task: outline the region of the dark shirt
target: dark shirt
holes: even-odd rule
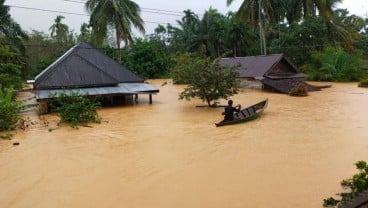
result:
[[[234,112],[240,112],[240,109],[238,109],[232,106],[233,105],[229,105],[225,107],[225,115],[224,120],[229,121],[230,121],[234,119]]]

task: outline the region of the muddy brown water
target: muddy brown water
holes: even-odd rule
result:
[[[341,180],[352,176],[356,171],[353,164],[359,160],[368,160],[368,90],[357,87],[357,83],[334,83],[331,87],[302,98],[247,89],[232,97],[235,102],[246,106],[268,98],[269,105],[260,118],[247,123],[217,128],[214,123],[222,119],[221,108],[198,108],[194,106],[203,104],[200,100],[184,101],[178,99],[178,94],[184,87],[171,85],[170,80],[150,80],[151,84],[157,86],[161,92],[153,97],[153,105],[148,105],[148,95],[141,95],[139,105],[105,108],[98,111],[103,119],[102,124],[92,124],[92,128],[82,127],[78,130],[65,126],[55,129],[58,118],[51,115],[43,116],[40,121],[34,110],[24,114],[36,123],[24,131],[18,131],[11,141],[0,141],[0,207],[26,208],[31,207],[47,208],[52,207],[67,207],[72,208],[89,207],[170,208],[209,207],[213,208],[236,207],[251,207],[298,208],[322,207],[322,200],[342,190],[339,184]],[[13,142],[20,142],[18,146],[12,146]],[[316,83],[323,85],[331,83]],[[170,83],[162,86],[164,82]]]

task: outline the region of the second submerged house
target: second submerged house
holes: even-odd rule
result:
[[[299,71],[297,67],[293,64],[282,54],[273,54],[275,55],[260,56],[240,57],[228,58],[224,58],[220,60],[220,64],[224,66],[239,66],[239,76],[238,78],[241,82],[241,87],[256,88],[261,88],[282,93],[289,93],[292,88],[301,83],[305,84],[308,88],[309,91],[319,90],[304,82],[305,74]]]
[[[152,104],[152,94],[159,93],[158,89],[144,82],[144,79],[126,68],[98,50],[86,43],[82,42],[74,46],[39,74],[35,78],[33,85],[36,95],[36,100],[41,103],[41,108],[47,109],[48,102],[52,99],[52,95],[62,92],[71,92],[71,90],[77,90],[80,94],[88,96],[97,97],[113,102],[123,103],[129,100],[133,100],[133,95],[144,94],[148,94],[150,102]]]

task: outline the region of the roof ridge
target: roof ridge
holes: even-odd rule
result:
[[[255,58],[260,57],[275,56],[284,56],[284,54],[282,53],[278,53],[280,54],[276,54],[262,55],[246,56],[229,57],[221,58],[224,59],[230,59],[245,58],[252,58],[257,57]]]
[[[66,52],[61,56],[58,58],[51,64],[45,69],[41,72],[35,77],[35,81],[40,82],[44,80],[45,78],[49,77],[49,74],[52,73],[52,68],[63,61],[72,54],[79,44],[76,45],[72,47]]]

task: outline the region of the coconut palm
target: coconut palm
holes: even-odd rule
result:
[[[121,41],[124,41],[126,45],[133,41],[132,32],[132,26],[144,33],[145,31],[142,18],[140,16],[140,9],[139,5],[134,2],[130,0],[88,0],[85,6],[87,10],[91,15],[90,20],[90,24],[93,29],[93,33],[96,35],[97,41],[101,43],[104,38],[106,37],[109,27],[114,27],[116,34],[116,44],[119,51],[119,62],[121,62],[121,54],[120,45]]]
[[[265,23],[270,22],[275,22],[275,18],[273,6],[274,1],[272,0],[243,0],[243,2],[240,7],[237,13],[237,15],[240,19],[249,24],[252,29],[254,29],[258,23],[260,35],[261,50],[261,54],[264,55],[266,54],[266,48],[265,27]],[[235,0],[227,0],[227,5],[229,5]]]
[[[56,41],[59,43],[65,43],[68,38],[69,28],[68,26],[62,23],[62,19],[63,19],[66,17],[59,15],[54,19],[54,23],[49,29],[51,32],[51,37],[56,38]]]
[[[298,21],[308,16],[316,16],[317,14],[322,17],[327,21],[331,20],[334,14],[333,9],[337,5],[335,4],[340,3],[343,1],[341,0],[287,0],[284,2],[288,5],[287,18],[289,22],[294,21]]]
[[[196,14],[190,10],[184,10],[184,15],[181,20],[177,20],[177,24],[180,26],[179,28],[175,27],[174,30],[174,39],[177,41],[173,41],[176,45],[179,41],[179,43],[183,43],[183,45],[178,46],[180,50],[192,52],[198,50],[201,45],[204,44],[203,41],[203,36],[201,30],[200,20]]]
[[[257,38],[257,34],[253,31],[249,29],[249,27],[245,25],[245,23],[236,18],[234,13],[231,12],[227,14],[227,24],[226,39],[227,47],[233,51],[233,57],[245,55],[241,53],[243,53],[244,49],[246,49],[250,46],[252,42],[255,42]]]

